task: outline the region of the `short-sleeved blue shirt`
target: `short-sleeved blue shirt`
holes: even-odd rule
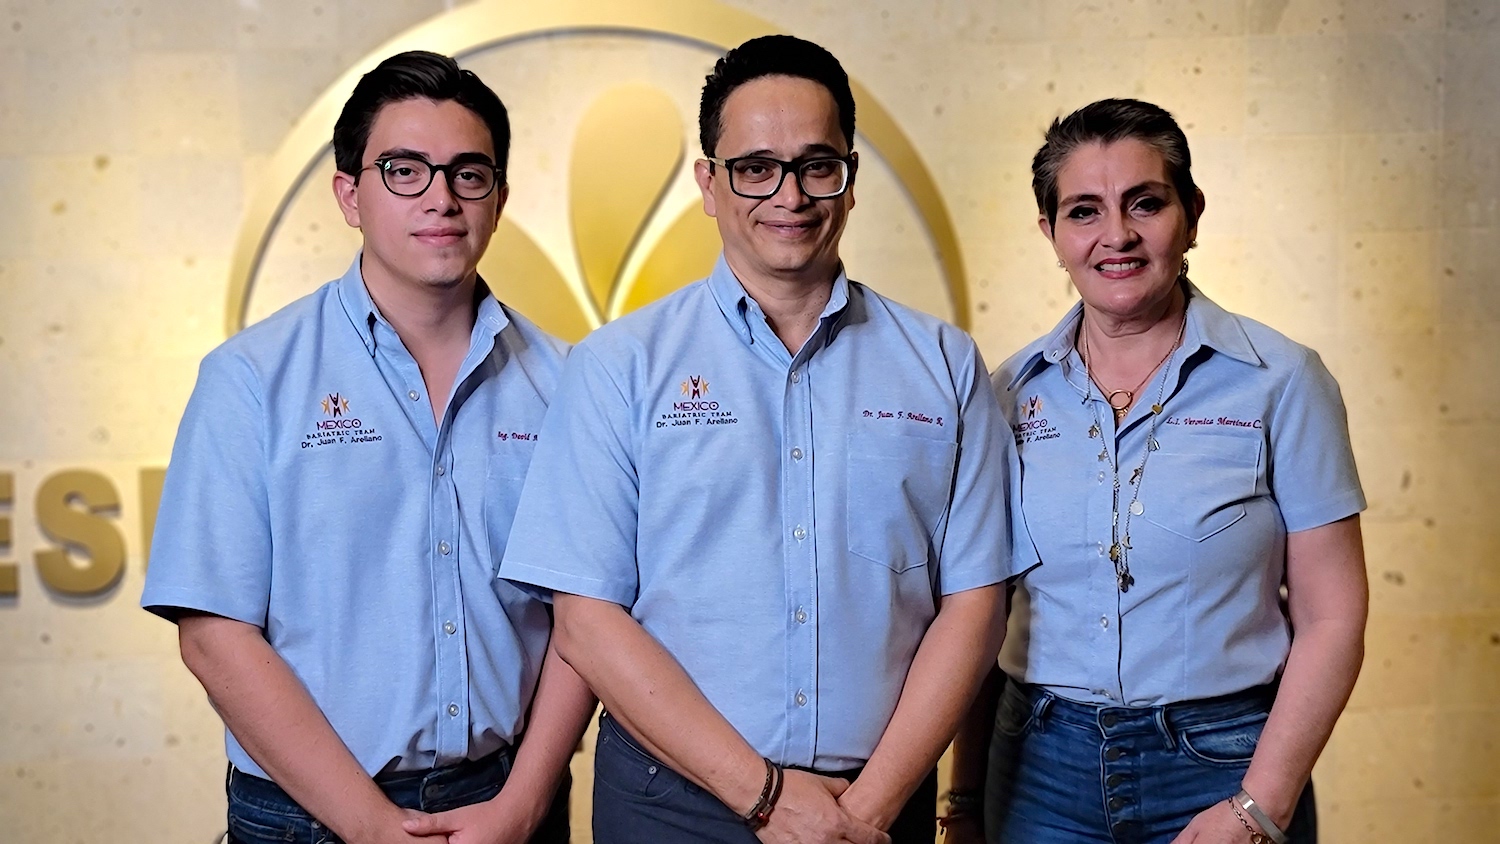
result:
[[[1006,505],[1014,455],[976,347],[963,331],[887,300],[840,274],[813,336],[791,355],[721,257],[710,277],[596,331],[575,349],[562,378],[519,508],[500,575],[517,581],[621,604],[676,658],[706,697],[759,753],[784,764],[842,770],[865,762],[888,725],[914,654],[937,610],[939,596],[1000,582],[1012,572]]]
[[[1104,704],[1143,706],[1224,695],[1273,680],[1284,665],[1290,646],[1288,621],[1279,603],[1288,533],[1321,526],[1359,512],[1365,505],[1349,442],[1345,411],[1337,385],[1315,352],[1252,320],[1226,312],[1190,285],[1183,344],[1167,365],[1164,410],[1155,432],[1161,448],[1148,457],[1140,483],[1141,512],[1129,520],[1131,589],[1119,593],[1110,556],[1113,472],[1101,456],[1105,436],[1121,457],[1121,524],[1134,491],[1129,479],[1144,452],[1158,381],[1152,380],[1119,428],[1097,388],[1087,402],[1087,377],[1074,344],[1083,310],[1077,304],[1054,330],[1017,353],[995,372],[993,382],[1018,444],[1023,473],[1019,508],[1043,565],[1021,578],[1001,665],[1011,675],[1072,699]],[[1091,436],[1090,428],[1102,422],[1102,437]]]
[[[439,426],[417,364],[369,296],[356,260],[345,276],[234,336],[206,357],[181,424],[162,496],[142,605],[166,616],[185,608],[259,625],[367,772],[422,769],[478,758],[513,741],[522,729],[550,632],[547,607],[495,574],[548,399],[561,371],[567,348],[497,302],[482,288],[470,348]],[[230,762],[251,774],[266,776],[231,735],[227,737]]]

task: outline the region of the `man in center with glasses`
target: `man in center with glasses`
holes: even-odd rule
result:
[[[553,595],[556,649],[605,702],[595,767],[594,834],[598,844],[698,842],[933,842],[937,761],[998,649],[1005,625],[1001,582],[1013,573],[1005,505],[1015,455],[976,348],[961,330],[892,302],[845,276],[837,248],[855,196],[854,103],[846,74],[828,51],[795,37],[774,36],[748,41],[721,58],[703,89],[699,129],[705,158],[695,165],[705,211],[717,221],[724,252],[708,278],[598,330],[573,351],[548,414],[500,574]]]
[[[536,433],[564,360],[565,346],[495,299],[476,271],[505,204],[510,128],[504,104],[479,78],[443,55],[412,51],[387,59],[358,82],[335,126],[333,191],[347,223],[361,231],[362,249],[345,275],[231,338],[205,358],[179,431],[163,493],[142,606],[177,622],[182,656],[228,727],[228,839],[236,844],[519,844],[526,841],[567,844],[567,794],[553,798],[595,702],[581,680],[550,648],[547,606],[495,576],[534,441]]]

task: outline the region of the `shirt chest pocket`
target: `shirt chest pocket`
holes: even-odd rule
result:
[[[955,443],[911,436],[884,436],[852,431],[848,438],[846,531],[849,551],[900,572],[927,564],[936,526],[948,507],[957,447]]]
[[[1143,475],[1142,502],[1145,506],[1142,516],[1145,520],[1172,533],[1194,541],[1205,540],[1239,521],[1245,514],[1244,502],[1256,496],[1262,449],[1260,432],[1193,432],[1184,442],[1170,443],[1171,431],[1161,435],[1162,448],[1149,456]]]
[[[483,507],[492,565],[496,571],[503,558],[524,482],[534,449],[534,442],[508,442],[504,449],[489,456],[483,496]]]

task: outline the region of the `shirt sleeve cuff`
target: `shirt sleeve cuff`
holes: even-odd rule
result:
[[[629,608],[635,603],[636,591],[631,585],[614,583],[519,562],[507,558],[502,565],[499,575],[531,593],[543,597],[550,602],[552,593],[558,592],[607,601]]]
[[[1358,487],[1322,500],[1313,505],[1293,510],[1282,510],[1282,516],[1288,532],[1296,532],[1320,527],[1361,512],[1367,507],[1366,499]]]

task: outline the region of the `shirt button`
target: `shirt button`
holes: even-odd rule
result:
[[[416,390],[412,390],[407,393],[409,399],[415,401],[419,399],[419,395]]]
[[[447,634],[452,635],[456,632],[456,624],[451,621],[444,622],[443,629]]]
[[[1104,556],[1106,552],[1102,542],[1097,543],[1098,547],[1098,553],[1100,556]]]
[[[447,709],[449,715],[455,717],[459,714],[459,706],[455,703],[450,703]]]
[[[795,620],[799,623],[807,623],[808,615],[804,608],[800,607],[796,611],[794,615]]]
[[[445,475],[445,467],[439,465],[436,469],[436,474],[440,477]]]
[[[1119,747],[1111,747],[1106,750],[1105,755],[1106,761],[1117,761],[1124,755],[1124,751]]]
[[[795,370],[791,372],[790,377],[791,382],[794,384],[800,383],[801,377],[800,371]]]
[[[807,696],[803,692],[799,691],[795,697],[795,701],[798,706],[805,706],[807,702]]]
[[[793,537],[799,541],[805,540],[806,532],[802,526],[797,526],[793,531]]]
[[[1105,473],[1101,470],[1097,475],[1097,480],[1102,483],[1105,478]]]
[[[790,453],[793,460],[801,460],[803,456],[802,449],[794,447]]]
[[[1109,627],[1109,620],[1107,616],[1101,616],[1099,622],[1101,628],[1107,630]]]
[[[445,541],[441,541],[438,545],[439,552],[443,555],[448,555],[451,550],[450,545]]]

